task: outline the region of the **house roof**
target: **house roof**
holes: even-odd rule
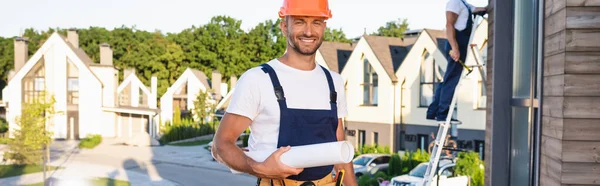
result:
[[[204,72],[194,69],[190,69],[192,68],[188,69],[191,70],[192,74],[202,83],[204,84],[206,88],[210,88],[211,86],[211,85],[208,80],[208,78]]]
[[[445,30],[428,29],[424,29],[424,31],[426,31],[437,46],[442,52],[445,48],[446,43],[447,39],[446,35]]]
[[[412,46],[416,41],[418,37],[409,37],[403,38],[389,37],[377,36],[365,35],[363,36],[373,51],[385,70],[388,75],[392,80],[392,81],[396,81],[395,71],[399,68]]]
[[[319,50],[330,70],[339,73],[341,72],[348,60],[352,51],[355,47],[355,44],[350,43],[334,42],[324,41],[320,47]]]

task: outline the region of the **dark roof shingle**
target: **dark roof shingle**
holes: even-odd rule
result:
[[[320,46],[319,50],[330,70],[339,73],[342,71],[356,44],[348,43],[334,42],[324,41]]]
[[[408,37],[404,38],[388,37],[378,36],[364,35],[365,39],[373,51],[385,70],[388,75],[393,81],[397,81],[397,76],[396,78],[395,72],[399,67],[401,65],[412,46],[416,41],[418,37]]]

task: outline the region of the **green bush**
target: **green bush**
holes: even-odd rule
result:
[[[391,154],[391,152],[389,146],[368,145],[362,145],[364,146],[359,146],[355,153],[355,157],[364,154],[380,153],[387,154]]]
[[[78,147],[81,148],[91,149],[94,148],[102,142],[102,138],[101,135],[95,134],[91,135],[89,135],[82,139],[79,144]]]
[[[430,156],[425,150],[417,149],[417,151],[415,152],[405,152],[402,158],[402,164],[401,162],[402,169],[401,174],[405,174],[409,173],[412,169],[421,163],[430,161],[429,160]]]
[[[9,127],[8,123],[5,118],[0,117],[0,133],[6,133],[8,131]]]
[[[160,141],[162,144],[166,144],[170,142],[182,140],[201,136],[210,134],[214,134],[215,131],[212,124],[198,124],[194,122],[190,119],[183,119],[181,123],[172,125],[166,125],[163,136],[161,137]]]
[[[484,174],[483,161],[479,158],[479,154],[470,150],[469,152],[460,152],[457,157],[458,159],[456,163],[455,172],[457,175],[464,176],[470,176],[471,186],[483,186],[484,182]]]
[[[392,177],[402,175],[402,160],[399,155],[395,153],[391,156],[388,169],[387,175],[389,175]]]

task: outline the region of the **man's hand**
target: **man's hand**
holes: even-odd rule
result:
[[[344,186],[358,186],[357,179],[356,179],[354,170],[352,162],[348,162],[350,163],[340,164],[333,165],[336,172],[338,172],[342,170],[345,170],[345,174],[342,182]],[[345,141],[345,134],[343,124],[344,126],[342,119],[338,119],[338,126],[336,132],[336,136],[338,141]]]
[[[460,54],[459,50],[455,49],[454,49],[450,51],[450,55],[452,59],[456,62],[458,62],[460,55]]]
[[[286,146],[287,147],[282,147],[278,149],[273,153],[263,162],[258,163],[256,162],[250,162],[250,165],[258,177],[270,179],[284,179],[292,175],[296,175],[300,174],[303,170],[303,168],[294,168],[283,164],[280,160],[281,155],[289,150],[292,147]]]

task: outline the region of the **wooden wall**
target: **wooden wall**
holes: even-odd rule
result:
[[[542,147],[540,184],[553,186],[568,185],[600,185],[600,0],[546,0],[545,12],[544,71],[544,91],[542,127]]]
[[[486,110],[486,117],[485,140],[485,151],[484,155],[485,169],[485,176],[484,180],[486,185],[490,186],[492,185],[490,177],[491,177],[491,164],[492,152],[490,148],[492,147],[491,141],[492,141],[492,116],[491,106],[492,104],[492,83],[494,48],[494,12],[494,8],[495,0],[489,0],[488,7],[488,44],[487,48],[488,52],[488,56],[486,60],[486,72],[487,70],[486,79],[486,99],[487,97],[486,104],[488,107]]]

